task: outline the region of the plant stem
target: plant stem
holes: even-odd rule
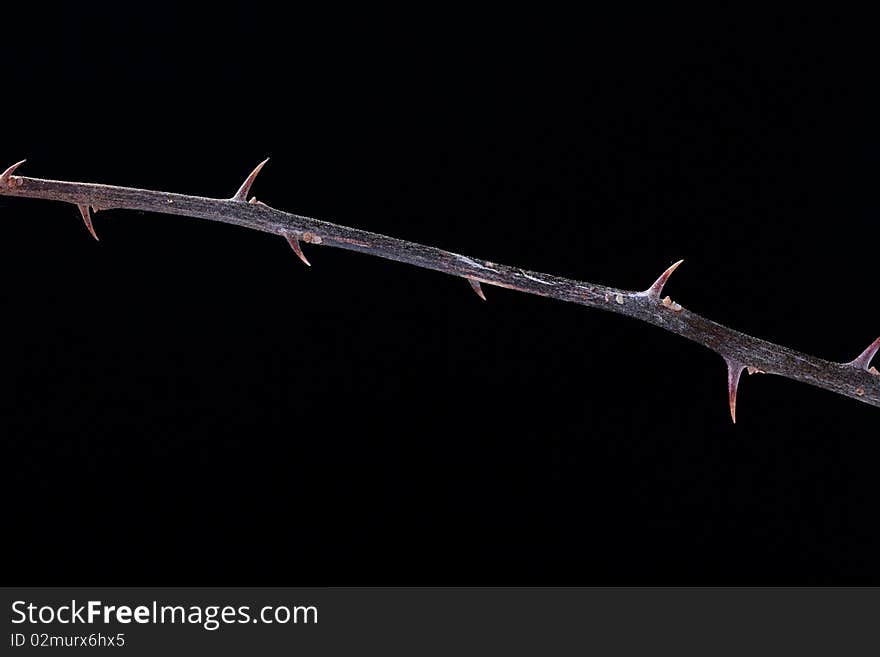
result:
[[[860,357],[849,363],[831,362],[735,331],[703,317],[660,295],[666,280],[679,263],[672,266],[646,291],[631,291],[539,273],[453,253],[436,248],[277,210],[254,200],[245,200],[255,177],[264,162],[248,178],[232,199],[215,199],[125,187],[30,178],[13,175],[18,163],[0,175],[0,195],[26,197],[66,202],[79,206],[87,227],[91,227],[90,211],[117,209],[139,210],[219,221],[285,237],[300,257],[308,264],[299,247],[300,242],[351,250],[438,271],[468,280],[482,298],[481,284],[492,285],[614,312],[647,322],[700,344],[718,353],[728,365],[728,396],[732,416],[735,422],[736,391],[741,372],[774,374],[814,385],[880,408],[880,376],[875,368],[869,368],[870,360],[880,345],[880,338],[874,341]]]

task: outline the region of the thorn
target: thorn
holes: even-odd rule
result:
[[[738,386],[741,374],[745,367],[731,360],[725,359],[728,369],[728,396],[730,412],[733,423],[736,424],[736,402]]]
[[[256,197],[252,197],[248,202],[250,204],[260,205],[261,206],[268,207],[266,204],[261,201],[257,200],[257,198]]]
[[[484,301],[486,301],[486,298],[481,288],[480,282],[476,280],[471,278],[467,278],[467,279],[475,293]]]
[[[96,233],[92,223],[89,206],[87,205],[78,204],[77,206],[79,209],[86,227],[95,240],[100,241]]]
[[[242,202],[247,202],[247,195],[255,179],[263,167],[268,162],[269,158],[266,159],[256,166],[255,168],[247,178],[236,193],[230,200]]]
[[[303,263],[307,265],[307,266],[311,266],[310,263],[305,256],[301,248],[299,241],[296,236],[283,230],[282,234],[287,240],[293,250]]]
[[[0,184],[7,184],[13,172],[24,163],[26,162],[26,160],[22,160],[7,168],[0,176]]]
[[[663,288],[672,273],[684,262],[683,258],[672,265],[647,289],[639,294],[642,296],[646,296],[659,301]]]
[[[869,366],[872,359],[880,347],[880,337],[879,337],[871,343],[866,350],[859,355],[856,359],[846,364],[852,367],[869,371]]]

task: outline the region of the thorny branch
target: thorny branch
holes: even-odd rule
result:
[[[880,347],[879,337],[853,361],[846,363],[831,362],[738,332],[701,317],[661,294],[666,281],[682,261],[674,263],[645,291],[629,291],[530,271],[452,253],[436,248],[277,210],[247,196],[254,181],[266,161],[256,167],[231,199],[216,199],[105,185],[47,180],[13,175],[23,161],[8,168],[0,177],[0,195],[46,199],[71,203],[77,206],[90,233],[97,239],[90,212],[113,209],[129,209],[194,217],[234,224],[284,237],[304,264],[309,265],[299,242],[342,248],[435,270],[466,279],[479,297],[485,300],[481,284],[487,284],[606,310],[644,321],[703,345],[719,354],[726,363],[728,371],[728,399],[732,420],[736,422],[736,394],[742,372],[774,374],[810,384],[880,407],[880,372],[869,363]]]

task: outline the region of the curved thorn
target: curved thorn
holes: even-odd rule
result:
[[[269,158],[267,158],[255,167],[255,168],[247,178],[236,193],[231,199],[232,201],[247,202],[247,195],[257,175],[269,160]]]
[[[290,245],[293,250],[303,263],[307,265],[307,266],[311,266],[310,263],[305,256],[301,248],[299,241],[296,236],[292,234],[285,231],[281,233],[286,239]]]
[[[845,364],[852,367],[868,371],[869,366],[873,357],[880,349],[880,337],[879,337],[871,343],[866,350],[859,355],[855,360]]]
[[[659,278],[647,289],[640,293],[640,295],[649,297],[659,301],[663,288],[670,276],[684,261],[683,259],[676,262],[663,272]]]
[[[486,301],[486,298],[482,289],[479,281],[471,278],[467,278],[467,279],[475,293],[479,296],[478,297],[484,301]]]
[[[0,176],[0,184],[6,184],[14,171],[24,163],[27,161],[24,159],[7,168]]]
[[[96,241],[100,241],[98,237],[93,226],[89,207],[88,205],[78,204],[77,206],[82,216],[85,226]]]
[[[734,361],[725,359],[728,369],[728,398],[731,417],[734,424],[736,423],[736,403],[738,387],[741,374],[745,367]]]

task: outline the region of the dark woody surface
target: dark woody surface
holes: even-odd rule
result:
[[[486,261],[399,239],[276,210],[247,195],[266,160],[256,167],[231,199],[213,199],[110,185],[55,181],[17,176],[13,173],[23,162],[12,165],[0,177],[0,194],[69,202],[78,206],[89,232],[98,240],[89,211],[122,209],[150,211],[220,221],[286,237],[297,255],[306,263],[299,241],[357,251],[466,278],[480,298],[485,299],[480,282],[615,312],[656,325],[707,347],[723,357],[728,368],[728,398],[732,420],[736,422],[736,395],[742,372],[774,374],[810,384],[880,407],[880,373],[869,364],[880,346],[880,337],[850,363],[833,363],[735,331],[689,311],[669,297],[660,298],[666,281],[682,261],[674,264],[643,292],[634,292],[586,282],[581,282]]]

